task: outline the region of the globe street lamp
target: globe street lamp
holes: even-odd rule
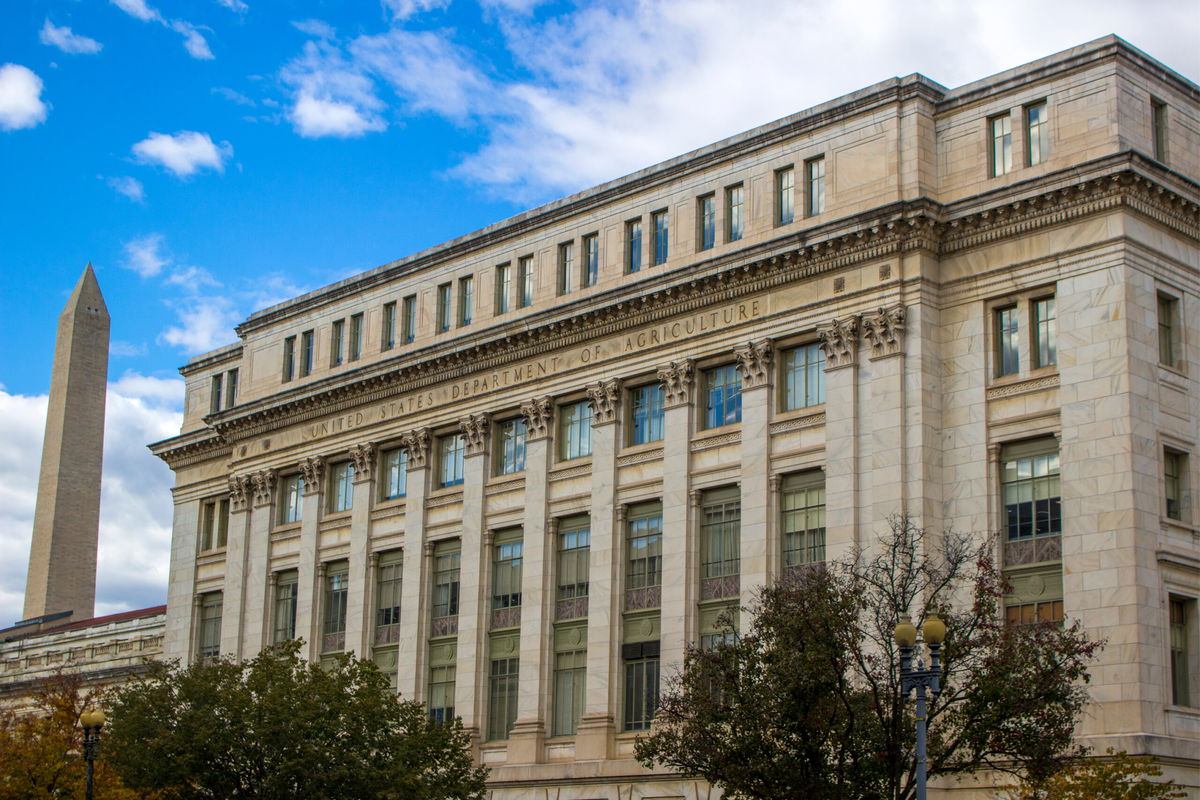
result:
[[[87,710],[80,716],[79,720],[83,728],[83,756],[87,764],[85,795],[86,800],[93,800],[94,762],[98,752],[100,732],[107,717],[102,710]]]
[[[910,618],[905,615],[895,627],[894,638],[900,649],[901,663],[900,669],[902,697],[906,703],[911,691],[916,690],[916,800],[926,800],[926,746],[927,688],[931,699],[935,699],[940,691],[941,667],[939,661],[939,652],[946,635],[946,626],[936,613],[930,612],[922,628],[923,640],[929,651],[931,666],[927,670],[919,657],[915,669],[912,668],[913,651],[917,641],[917,631]]]

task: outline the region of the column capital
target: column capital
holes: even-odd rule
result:
[[[491,419],[489,414],[484,413],[470,415],[460,420],[459,426],[465,440],[467,449],[466,456],[483,455],[486,451]]]
[[[431,436],[429,428],[418,428],[401,435],[401,446],[406,452],[408,456],[408,469],[422,469],[427,466],[431,443]]]
[[[622,503],[616,506],[616,517],[619,522],[624,523],[627,518],[628,509],[627,505]]]
[[[876,358],[904,352],[906,311],[901,304],[886,308],[881,307],[876,311],[866,313],[862,317],[862,332],[872,349],[872,358]]]
[[[606,380],[598,381],[588,386],[586,390],[593,413],[593,426],[604,424],[616,421],[619,412],[621,396],[622,383],[619,378],[613,378]]]
[[[379,559],[379,552],[372,552],[368,554],[368,565],[369,569],[373,570],[377,568]]]
[[[663,385],[665,394],[664,403],[665,407],[671,407],[690,403],[693,385],[694,363],[691,359],[685,359],[678,361],[673,361],[666,365],[657,368],[657,377]]]
[[[550,435],[554,412],[553,400],[547,396],[532,398],[522,403],[520,408],[521,414],[525,417],[527,429],[527,440],[534,440],[544,438]]]
[[[820,344],[825,353],[827,361],[826,370],[857,363],[860,318],[856,315],[840,319],[835,319],[826,325],[818,327],[817,332],[820,338]]]
[[[545,526],[545,530],[548,536],[553,537],[558,533],[559,518],[550,516],[546,518]]]
[[[434,551],[435,545],[433,541],[428,541],[423,543],[423,553],[426,558],[432,558]]]
[[[314,456],[302,459],[299,466],[303,475],[305,495],[319,494],[322,490],[322,486],[325,469],[325,463],[323,458]]]
[[[1002,448],[1002,444],[993,442],[993,443],[988,444],[987,448],[988,458],[991,463],[999,463]]]
[[[274,497],[277,475],[274,470],[265,469],[252,473],[250,477],[253,494],[253,502],[256,507],[266,506],[272,503]]]
[[[702,498],[702,491],[698,489],[692,489],[688,491],[689,503],[692,508],[700,506]]]
[[[253,490],[252,477],[248,474],[228,475],[230,495],[230,508],[232,513],[244,512],[248,509]]]
[[[773,494],[778,492],[781,486],[782,480],[782,475],[775,473],[768,476],[768,483],[769,491]]]
[[[767,337],[756,341],[752,341],[734,348],[734,353],[736,360],[736,365],[743,378],[745,389],[771,386],[772,380],[772,368],[774,361],[774,342]]]
[[[355,475],[355,482],[370,481],[373,477],[376,464],[377,445],[372,441],[352,445],[349,451],[354,463]]]

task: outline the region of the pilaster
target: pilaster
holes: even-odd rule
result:
[[[693,362],[684,359],[659,368],[658,374],[664,385],[664,448],[662,510],[663,516],[661,592],[660,674],[666,676],[682,665],[686,643],[694,641],[697,616],[698,581],[690,579],[696,572],[698,550],[695,531],[689,523],[690,493],[690,448],[695,416],[693,404],[694,387]]]
[[[479,740],[486,729],[483,702],[486,686],[486,638],[490,609],[487,574],[490,566],[483,529],[484,491],[488,470],[488,436],[491,421],[487,415],[479,414],[461,420],[460,425],[467,447],[464,458],[461,543],[460,600],[458,619],[457,662],[460,666],[455,689],[455,711],[474,739]]]
[[[375,470],[377,449],[374,443],[364,442],[350,448],[355,470],[352,492],[350,546],[348,566],[347,614],[345,649],[355,653],[358,658],[369,658],[371,650],[369,638],[373,630],[373,616],[369,607],[370,589],[368,581],[368,558],[370,538],[370,513],[375,494]]]
[[[826,445],[827,559],[832,561],[844,555],[854,546],[860,543],[859,532],[859,407],[858,381],[859,317],[852,316],[833,320],[828,324],[817,328],[821,346],[826,356],[826,413],[825,436]]]
[[[404,551],[401,615],[398,652],[406,655],[397,662],[397,691],[403,697],[425,701],[428,652],[428,627],[430,615],[430,555],[425,536],[425,502],[429,484],[429,457],[431,437],[428,429],[418,429],[405,434],[400,441],[408,456],[408,466],[404,530]]]
[[[195,638],[195,616],[193,612],[193,604],[196,598],[196,555],[198,548],[197,536],[199,525],[199,501],[181,502],[177,500],[174,507],[172,530],[163,657],[167,660],[179,659],[183,664],[191,661]]]
[[[774,346],[770,339],[763,339],[735,348],[737,365],[743,379],[742,400],[740,576],[741,605],[750,606],[757,588],[766,583],[777,567],[773,562],[773,548],[769,547],[770,538],[769,491],[770,439],[769,426],[773,388]]]
[[[905,345],[906,312],[903,306],[895,305],[862,314],[861,323],[863,338],[867,344],[870,383],[866,388],[870,410],[869,421],[870,461],[863,466],[870,470],[871,508],[867,529],[881,531],[891,517],[906,514],[908,510],[905,483],[908,479],[906,438]]]
[[[244,623],[242,635],[242,657],[251,658],[269,643],[270,605],[274,595],[268,584],[271,528],[275,512],[275,497],[276,475],[273,471],[263,470],[251,475],[231,476],[231,507],[236,521],[239,511],[246,512],[242,515],[248,530]]]
[[[300,654],[308,660],[316,660],[320,647],[319,615],[321,602],[320,579],[318,575],[319,521],[322,504],[325,467],[323,459],[309,456],[300,463],[304,481],[304,492],[302,500],[297,596],[296,635],[304,641]]]

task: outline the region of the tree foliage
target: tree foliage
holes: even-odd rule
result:
[[[1187,797],[1187,793],[1179,789],[1172,780],[1163,783],[1149,779],[1161,777],[1161,769],[1154,764],[1153,759],[1128,756],[1124,751],[1116,753],[1109,747],[1106,758],[1091,758],[1075,762],[1036,784],[1025,780],[1019,786],[1007,787],[1006,800],[1174,800]]]
[[[112,696],[112,722],[108,742],[114,766],[130,787],[160,791],[164,800],[376,798],[383,800],[477,800],[483,796],[486,770],[472,765],[468,736],[458,721],[444,725],[431,720],[421,702],[400,700],[373,663],[344,655],[331,670],[301,660],[296,643],[263,652],[251,661],[220,660],[187,666],[155,664],[144,679],[117,689]]]
[[[959,775],[989,766],[1044,780],[1081,751],[1072,744],[1072,733],[1086,701],[1087,665],[1100,645],[1088,639],[1077,623],[1005,626],[999,613],[1006,588],[985,547],[973,547],[967,537],[950,533],[935,537],[900,517],[870,552],[854,552],[845,560],[801,572],[760,591],[750,630],[710,652],[689,648],[682,672],[667,685],[651,733],[636,744],[636,755],[644,764],[662,764],[720,785],[727,797],[760,800],[793,799],[799,786],[812,796],[837,800],[909,799],[915,795],[915,724],[912,705],[901,696],[894,628],[901,616],[912,612],[918,624],[935,608],[947,623],[942,692],[928,707],[928,775]]]

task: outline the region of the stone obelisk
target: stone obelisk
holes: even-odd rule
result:
[[[69,611],[73,621],[94,617],[95,589],[110,318],[90,262],[84,271],[59,318],[23,614],[26,620]]]

